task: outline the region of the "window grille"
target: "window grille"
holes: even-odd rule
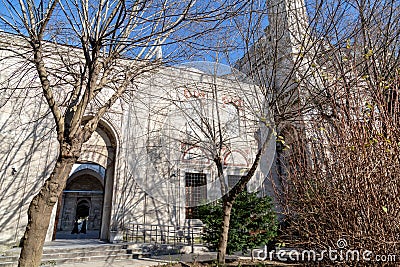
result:
[[[207,198],[207,189],[206,185],[207,183],[206,174],[200,173],[185,173],[185,182],[186,204],[186,219],[193,219],[197,218],[197,207],[204,202]]]
[[[239,182],[242,176],[243,175],[228,175],[228,188],[231,189]],[[245,190],[247,191],[247,186],[246,184]]]

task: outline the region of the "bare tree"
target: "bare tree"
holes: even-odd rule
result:
[[[220,250],[219,257],[224,262],[232,203],[238,195],[247,185],[249,189],[256,190],[260,188],[264,179],[259,164],[263,157],[265,165],[272,164],[275,147],[274,127],[264,96],[260,91],[259,87],[244,80],[245,75],[225,65],[215,63],[197,62],[181,66],[186,70],[178,75],[182,78],[174,82],[170,86],[166,86],[165,82],[168,78],[160,79],[163,83],[155,85],[161,93],[164,98],[154,102],[149,113],[152,114],[149,138],[148,151],[152,156],[160,175],[161,181],[150,183],[158,188],[169,178],[167,174],[169,169],[178,169],[183,170],[188,166],[192,169],[202,170],[201,174],[207,175],[207,183],[201,184],[188,180],[186,187],[186,201],[185,206],[195,215],[196,206],[202,205],[223,198],[224,218],[222,240],[223,246]],[[193,194],[201,198],[191,198]],[[252,182],[247,184],[253,178]]]
[[[280,134],[286,127],[291,127],[303,134],[305,129],[305,124],[309,115],[315,107],[315,103],[322,91],[319,77],[315,73],[315,61],[318,56],[320,43],[315,41],[318,37],[312,35],[316,23],[308,23],[317,19],[313,13],[309,19],[304,1],[270,1],[266,2],[252,1],[252,6],[244,16],[244,23],[240,20],[235,20],[237,39],[244,54],[240,60],[232,62],[230,52],[226,51],[227,60],[238,69],[245,73],[250,80],[258,86],[256,97],[264,112],[268,110],[267,125],[272,128],[271,135],[259,140],[259,149],[248,173],[242,176],[234,188],[223,197],[223,204],[224,216],[218,250],[218,262],[225,263],[225,257],[231,207],[239,193],[243,190],[253,175],[252,171],[259,166],[268,165],[266,161],[269,155],[264,155],[266,145],[272,139],[274,143],[281,143],[288,148]],[[268,168],[264,176],[271,176],[273,183],[282,186],[282,182],[278,178],[275,171]],[[261,122],[265,119],[265,114],[259,112],[257,116]],[[276,161],[274,165],[280,165]],[[268,26],[265,25],[268,19]],[[268,193],[273,193],[270,189]]]
[[[304,167],[312,177],[322,177],[318,171],[324,174],[327,170],[326,166],[318,168],[317,162],[328,164],[337,150],[330,151],[323,143],[330,139],[322,139],[322,143],[315,147],[315,129],[322,118],[332,120],[339,113],[345,113],[347,120],[360,118],[360,113],[351,110],[359,110],[360,104],[368,95],[377,93],[366,93],[365,88],[369,83],[372,89],[380,84],[368,79],[374,74],[376,79],[381,79],[376,70],[385,66],[388,78],[396,66],[397,54],[388,52],[389,48],[382,49],[372,48],[371,44],[372,36],[369,29],[359,30],[366,27],[365,16],[376,18],[369,13],[376,4],[371,7],[364,3],[361,9],[356,9],[352,3],[320,2],[308,3],[307,8],[302,1],[269,1],[269,27],[264,30],[265,6],[256,1],[236,22],[235,42],[244,45],[245,57],[234,64],[251,77],[258,87],[251,95],[256,101],[246,106],[246,110],[254,116],[245,120],[256,122],[258,126],[263,124],[276,129],[278,136],[277,140],[284,149],[278,154],[277,167],[278,181],[273,179],[277,189],[277,197],[286,214],[296,223],[292,229],[302,231],[307,222],[307,215],[314,212],[314,209],[301,212],[302,207],[320,202],[320,198],[314,198],[305,203],[301,201],[317,195],[326,197],[331,200],[333,196],[322,190],[320,194],[310,194],[316,185],[330,185],[326,179],[320,182],[304,179]],[[193,84],[194,92],[188,92],[188,96],[194,99],[190,108],[195,114],[188,113],[186,120],[191,121],[192,133],[186,141],[188,145],[205,149],[196,157],[204,157],[214,162],[223,197],[224,215],[218,252],[218,261],[224,263],[231,208],[238,193],[242,191],[259,165],[266,148],[272,137],[272,130],[265,138],[260,138],[258,148],[248,170],[231,190],[226,190],[224,164],[221,160],[224,149],[230,146],[230,138],[224,130],[228,124],[218,117],[218,113],[223,113],[222,105],[215,97],[215,83],[210,82],[208,88],[200,88]],[[397,42],[397,33],[394,21],[389,21],[389,26],[386,30],[386,34],[395,34],[393,39],[385,37],[396,52]],[[391,112],[397,104],[397,93],[392,90],[383,97],[377,97],[382,104],[389,99]],[[364,10],[360,19],[362,27],[352,27],[346,35],[347,27],[351,26],[357,10]],[[388,2],[382,5],[382,10],[391,10],[388,18],[397,19],[395,6]],[[201,98],[210,95],[215,100],[209,108],[204,108]],[[391,78],[381,84],[386,84],[387,88],[396,88],[397,78]],[[317,216],[305,236],[310,236],[321,216]],[[351,130],[353,126],[336,124],[336,128]],[[341,141],[339,137],[332,147],[338,148]],[[205,111],[216,110],[211,118]],[[258,110],[249,108],[255,103],[259,106]],[[379,54],[378,59],[371,64],[370,60]],[[264,113],[268,107],[270,118]],[[285,167],[292,162],[296,163],[289,168]],[[358,47],[352,53],[351,46]],[[225,51],[229,62],[229,51]],[[393,129],[393,125],[382,128]],[[383,211],[387,210],[387,206],[382,206]],[[360,45],[357,40],[364,40]],[[324,220],[320,225],[327,225]],[[383,35],[374,40],[380,40]],[[294,195],[292,190],[298,190]]]
[[[316,24],[308,24],[304,5],[274,1],[268,7],[271,25],[265,30],[267,5],[263,2],[253,1],[232,24],[234,36],[230,36],[229,48],[222,51],[222,56],[216,55],[216,61],[224,60],[245,72],[247,76],[234,71],[222,76],[216,64],[209,66],[205,72],[207,77],[191,84],[179,84],[172,87],[186,91],[182,96],[173,91],[167,93],[166,102],[180,110],[183,115],[182,121],[187,123],[186,128],[175,128],[173,133],[159,133],[169,140],[161,140],[158,135],[149,142],[149,150],[156,160],[164,158],[165,162],[158,162],[158,169],[167,174],[168,169],[161,166],[171,158],[165,155],[156,147],[167,147],[170,142],[181,143],[170,147],[198,148],[191,151],[193,159],[210,161],[214,164],[213,168],[220,185],[218,187],[223,200],[224,215],[218,252],[219,263],[224,263],[225,259],[230,217],[232,206],[237,196],[244,189],[259,167],[267,165],[266,150],[275,142],[276,128],[282,130],[287,123],[292,124],[301,131],[305,129],[304,124],[305,118],[313,109],[322,90],[319,78],[315,73],[315,60],[321,44],[310,36]],[[232,131],[242,137],[258,135],[258,139],[246,145],[251,146],[257,143],[257,148],[249,159],[245,172],[241,174],[236,184],[230,188],[226,178],[224,156],[227,151],[233,151],[247,143],[238,143],[228,130],[233,124],[225,119],[237,111],[238,120],[249,123],[246,127]],[[161,117],[153,116],[154,124],[163,124],[167,107],[157,106],[151,114],[159,114]],[[231,62],[231,50],[235,46],[245,52],[245,56],[237,62]],[[225,79],[233,86],[237,86],[226,95],[220,82]],[[253,85],[250,90],[244,86],[246,82]],[[234,112],[227,112],[227,106],[233,108]],[[294,18],[302,22],[297,24]],[[236,51],[233,56],[238,56]],[[200,67],[200,72],[205,70]],[[240,115],[242,110],[245,115]]]
[[[17,44],[8,48],[12,58],[19,58],[18,68],[29,67],[40,82],[36,88],[44,98],[52,115],[58,144],[58,155],[53,170],[31,203],[28,212],[28,223],[23,240],[19,266],[39,266],[44,242],[52,210],[60,195],[73,165],[80,157],[82,146],[96,129],[100,120],[123,95],[125,91],[135,89],[135,82],[141,74],[176,59],[183,54],[173,53],[178,45],[169,50],[168,45],[183,44],[183,40],[193,40],[215,29],[221,21],[235,13],[237,3],[216,3],[204,5],[195,1],[94,1],[84,0],[62,1],[57,0],[45,1],[19,1],[17,5],[10,1],[4,0],[4,13],[0,17],[3,27],[16,35],[9,37],[17,40]]]
[[[314,111],[308,123],[306,135],[291,138],[291,147],[285,156],[284,177],[287,185],[280,193],[285,215],[288,221],[289,242],[304,247],[318,249],[330,247],[344,249],[343,244],[347,245],[346,249],[373,251],[374,255],[384,254],[388,256],[398,254],[398,200],[395,196],[399,188],[398,180],[399,164],[398,150],[399,82],[399,3],[392,1],[375,1],[325,2],[321,1],[313,11],[320,20],[316,22],[314,34],[319,36],[321,46],[315,72],[321,80],[321,87],[324,92],[316,97]],[[347,257],[344,264],[351,266],[355,263]]]

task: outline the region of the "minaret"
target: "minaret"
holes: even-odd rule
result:
[[[265,46],[260,57],[265,57],[264,68],[265,78],[263,84],[266,88],[267,92],[271,92],[274,105],[269,107],[273,112],[278,134],[283,137],[286,142],[290,144],[290,140],[296,140],[295,136],[302,135],[304,127],[302,122],[304,118],[299,112],[302,107],[303,102],[304,87],[302,80],[304,69],[309,63],[304,52],[309,43],[308,26],[308,19],[304,0],[267,0],[269,26],[265,30]],[[287,171],[279,166],[289,165],[285,158],[285,152],[281,149],[277,148],[276,153],[276,159],[270,173],[274,186],[271,182],[266,180],[264,186],[266,194],[276,198],[276,186],[281,191],[282,181]],[[281,204],[276,204],[275,207],[278,213],[283,210]],[[292,153],[293,149],[287,152]],[[280,215],[279,220],[283,219]]]
[[[273,76],[270,80],[270,85],[279,90],[288,91],[297,86],[295,84],[301,74],[303,67],[309,64],[308,60],[302,56],[310,53],[305,53],[309,48],[310,39],[308,33],[308,18],[304,0],[267,0],[268,16],[269,25],[266,30],[268,42],[265,53],[271,53],[272,62],[267,65],[274,71]]]
[[[279,51],[285,54],[288,53],[300,53],[303,45],[304,46],[307,40],[308,23],[308,19],[304,0],[267,0],[269,27],[269,32],[271,39],[271,44],[277,46]]]
[[[265,30],[264,36],[259,39],[258,43],[248,50],[248,54],[237,62],[236,67],[246,74],[251,76],[258,85],[263,86],[274,92],[281,91],[290,91],[298,87],[296,81],[301,80],[299,78],[310,63],[308,59],[309,53],[305,53],[311,44],[308,32],[308,19],[304,0],[266,0],[267,4],[269,25]],[[293,100],[293,94],[290,99],[281,100],[285,103]],[[286,106],[291,105],[288,102]]]

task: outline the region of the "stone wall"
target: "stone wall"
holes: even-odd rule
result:
[[[232,105],[241,99],[249,99],[251,90],[257,90],[254,86],[223,78],[216,79],[200,72],[176,68],[161,68],[139,79],[129,91],[129,101],[118,101],[104,117],[97,130],[89,141],[84,145],[79,164],[93,163],[102,166],[105,171],[102,185],[103,195],[86,192],[67,192],[75,190],[102,191],[89,179],[73,180],[68,184],[59,204],[59,209],[55,206],[46,241],[52,240],[56,214],[60,211],[58,230],[71,229],[76,212],[76,206],[79,201],[86,199],[90,205],[89,228],[101,230],[100,239],[109,239],[111,230],[118,230],[135,223],[178,226],[185,224],[185,172],[206,172],[208,182],[213,183],[216,179],[216,171],[212,163],[212,155],[205,153],[206,161],[184,159],[190,148],[184,138],[189,133],[183,128],[188,126],[184,116],[175,114],[183,107],[175,105],[182,102],[186,111],[189,103],[209,103],[209,115],[216,100],[226,107],[225,112],[237,110]],[[0,47],[12,47],[6,52],[0,48],[0,82],[2,90],[0,97],[0,131],[2,142],[0,149],[0,245],[17,245],[24,231],[27,220],[27,209],[30,202],[52,170],[58,149],[52,117],[42,97],[36,74],[29,62],[19,59],[12,51],[21,50],[20,43],[7,35],[0,43]],[[227,129],[231,132],[231,144],[235,144],[234,154],[226,147],[222,154],[229,174],[239,175],[244,173],[249,166],[257,150],[257,142],[254,134],[258,127],[257,120],[254,115],[246,116],[248,127],[241,126],[241,132]],[[218,87],[218,91],[224,99],[213,99],[210,85]],[[94,106],[85,116],[90,117],[95,110]],[[235,154],[241,157],[236,160],[231,156]],[[256,175],[259,179],[263,175],[260,172]],[[212,193],[213,189],[208,185],[208,190]],[[224,124],[228,122],[227,112]],[[60,89],[61,96],[66,93]],[[108,96],[106,91],[102,97]],[[213,197],[211,193],[206,198]]]

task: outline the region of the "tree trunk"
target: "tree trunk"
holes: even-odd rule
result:
[[[74,157],[67,157],[69,158],[62,157],[60,152],[60,155],[50,176],[46,181],[37,195],[33,199],[30,204],[28,211],[28,223],[22,241],[22,247],[18,267],[36,267],[40,265],[43,249],[45,239],[52,213],[53,207],[56,203],[64,187],[66,181],[73,166],[77,159]]]
[[[218,250],[217,259],[219,264],[225,264],[226,250],[227,246],[229,229],[230,225],[230,218],[232,209],[233,201],[229,200],[227,197],[223,197],[223,216],[221,232],[220,239],[218,245]]]
[[[250,169],[246,175],[241,177],[240,181],[225,195],[224,194],[222,198],[223,204],[223,218],[222,222],[220,239],[218,245],[218,250],[217,259],[219,264],[225,264],[225,260],[227,244],[228,240],[228,235],[230,224],[230,218],[233,204],[237,197],[244,189],[248,182],[254,175],[259,164],[261,157],[266,150],[269,142],[272,137],[272,130],[269,130],[268,134],[266,138],[261,147],[257,153],[252,165]],[[221,162],[217,160],[213,160],[217,163],[217,167],[223,167],[222,166]],[[218,168],[220,174],[223,170],[222,168]]]

